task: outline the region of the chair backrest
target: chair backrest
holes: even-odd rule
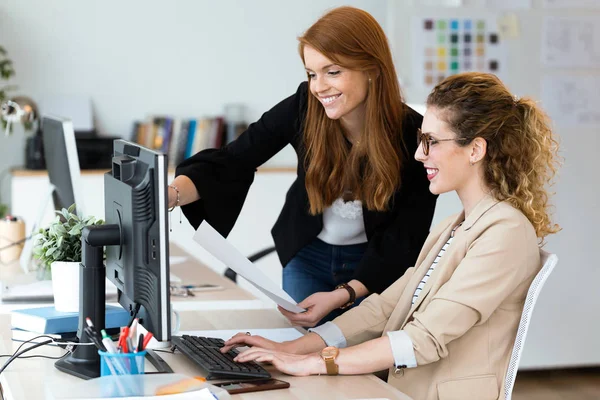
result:
[[[532,282],[527,294],[515,341],[505,380],[505,399],[511,400],[513,389],[524,344],[535,304],[543,286],[548,277],[556,265],[558,260],[557,256],[540,249],[540,255],[542,268]]]

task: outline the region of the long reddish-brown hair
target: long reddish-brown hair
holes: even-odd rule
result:
[[[405,110],[387,38],[380,25],[368,12],[352,7],[338,7],[326,13],[299,38],[299,53],[304,63],[304,47],[310,46],[341,67],[368,73],[371,79],[365,101],[365,130],[361,133],[359,145],[350,146],[346,138],[340,121],[328,118],[321,103],[309,92],[307,113],[304,123],[306,182],[311,215],[319,214],[346,190],[350,190],[354,198],[362,201],[369,210],[384,210],[388,208],[390,199],[400,184],[401,170],[404,159],[402,135],[402,123]]]

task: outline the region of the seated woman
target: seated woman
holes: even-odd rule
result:
[[[456,190],[464,210],[440,223],[428,236],[416,264],[383,293],[370,295],[361,305],[295,341],[276,343],[261,337],[238,334],[225,343],[224,352],[234,345],[244,344],[252,347],[238,356],[237,361],[243,362],[252,360],[270,362],[279,370],[292,375],[331,374],[363,374],[389,369],[388,382],[414,399],[495,399],[503,397],[503,383],[527,291],[540,267],[539,247],[547,235],[557,232],[559,228],[550,221],[547,187],[551,182],[557,167],[557,143],[551,131],[548,119],[533,100],[514,98],[495,75],[479,73],[464,73],[449,77],[437,86],[429,96],[415,157],[426,168],[431,190],[435,195]],[[294,314],[281,310],[289,319],[294,320]]]

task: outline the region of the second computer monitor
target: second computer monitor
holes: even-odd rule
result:
[[[119,303],[126,309],[132,311],[138,306],[142,306],[139,313],[143,326],[148,330],[160,341],[170,341],[170,310],[168,233],[167,220],[167,159],[165,155],[122,140],[115,140],[111,172],[105,174],[105,218],[107,224],[119,224],[121,232],[121,246],[108,246],[106,252],[106,276],[119,288]]]
[[[42,133],[45,161],[48,172],[49,180],[54,189],[52,196],[55,210],[59,210],[63,208],[67,208],[74,204],[76,205],[76,210],[79,215],[85,215],[82,188],[80,180],[80,168],[73,125],[70,119],[60,117],[50,116],[44,116],[42,123]]]

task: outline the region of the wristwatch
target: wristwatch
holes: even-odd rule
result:
[[[349,293],[350,296],[349,301],[340,307],[338,307],[342,310],[346,309],[350,307],[355,303],[356,297],[356,293],[354,289],[347,283],[341,283],[334,288],[337,289],[346,289]]]
[[[323,348],[320,353],[320,357],[325,361],[327,373],[329,375],[338,375],[338,366],[335,362],[335,360],[339,354],[339,348],[332,346]]]

